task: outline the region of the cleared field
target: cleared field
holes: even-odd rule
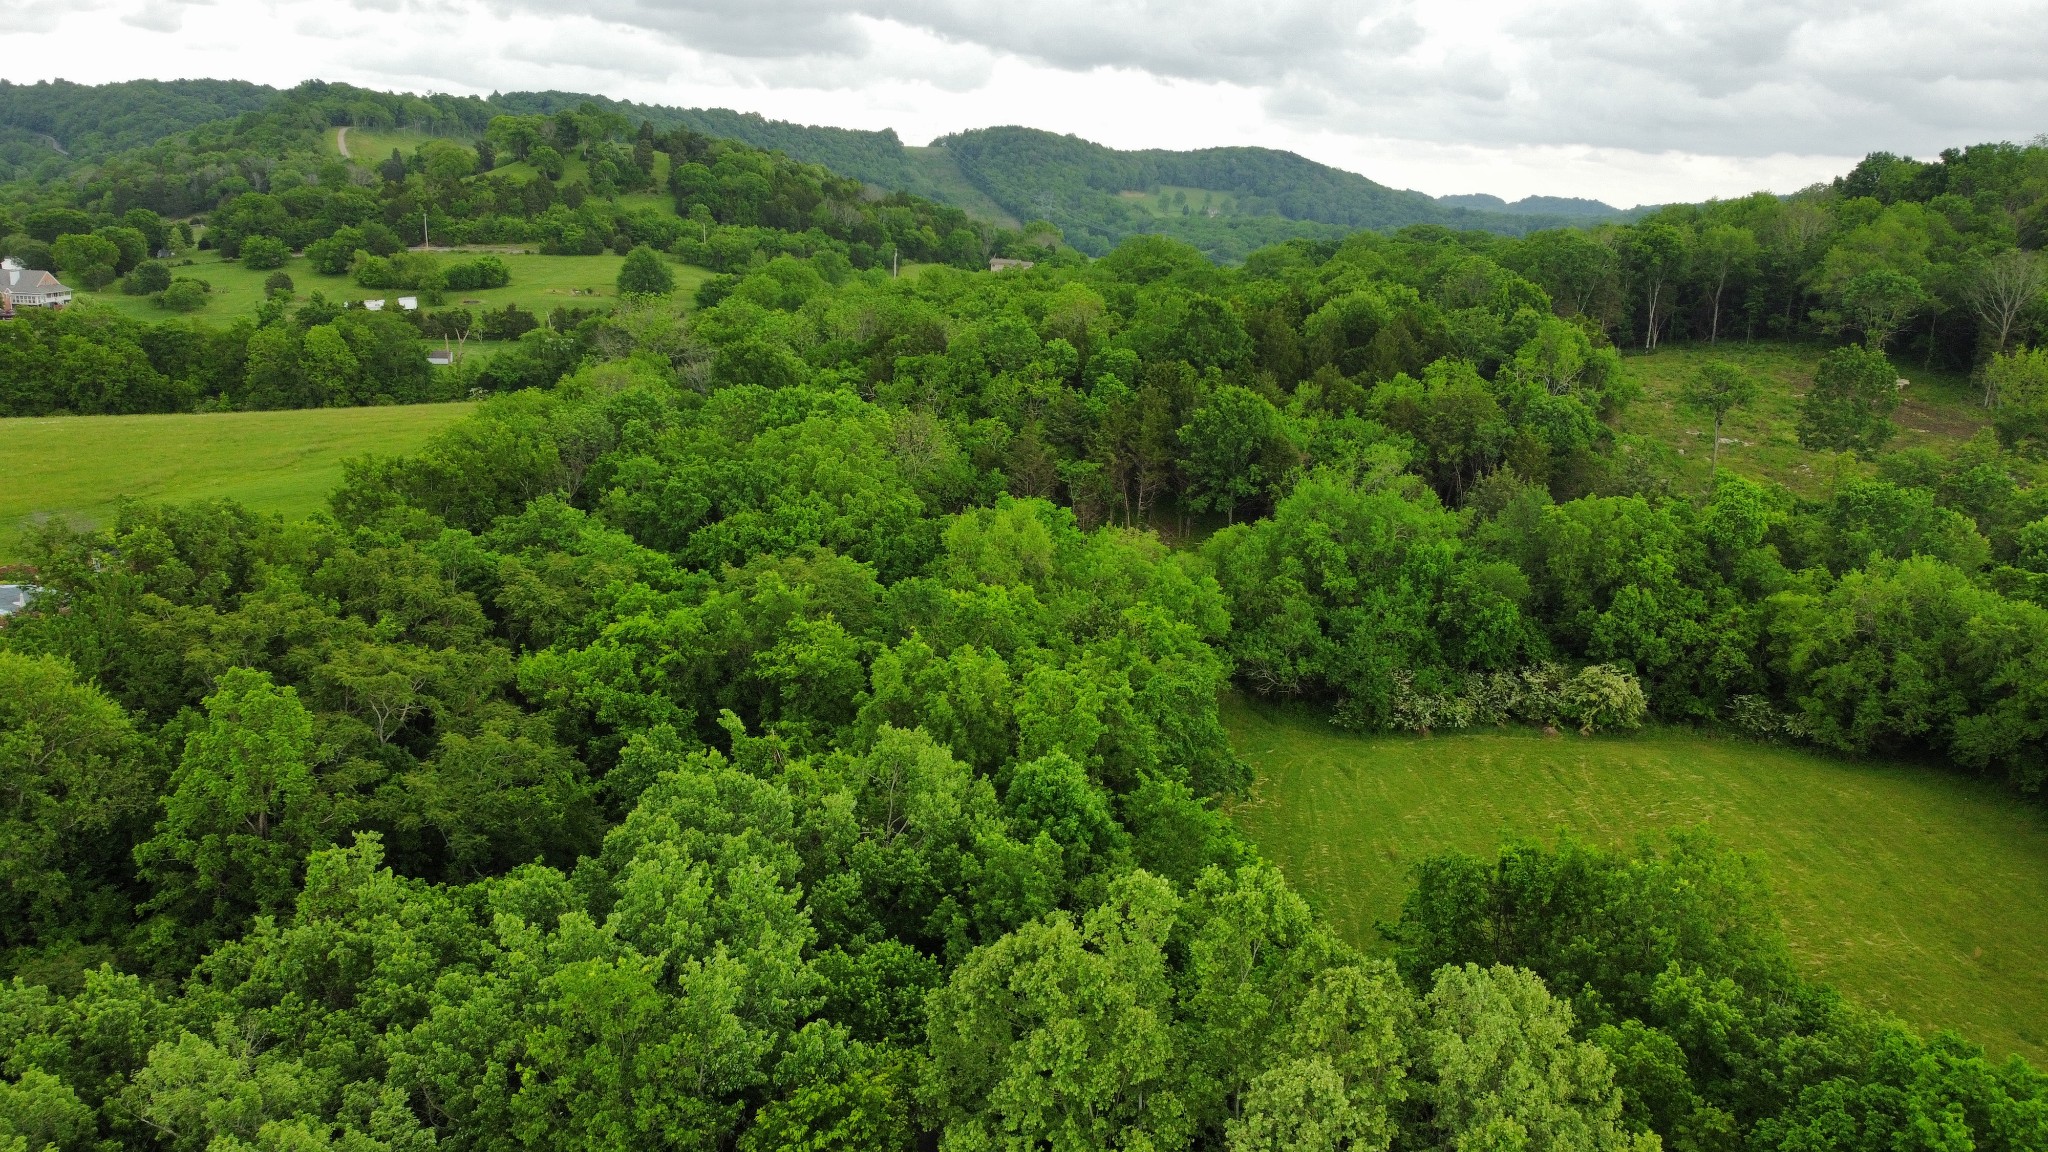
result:
[[[923,186],[915,190],[960,207],[972,217],[1005,228],[1019,228],[1019,221],[966,177],[951,152],[946,147],[906,147],[905,152],[912,165],[924,182]]]
[[[11,479],[0,491],[0,561],[18,561],[20,527],[34,518],[57,517],[85,526],[103,522],[122,496],[167,500],[231,498],[257,509],[295,516],[316,511],[340,479],[342,459],[370,452],[401,453],[418,448],[429,436],[470,412],[472,404],[446,404],[270,412],[0,419],[0,472]]]
[[[609,309],[617,300],[616,280],[623,257],[609,253],[593,256],[564,256],[498,252],[511,271],[511,283],[504,288],[446,293],[442,307],[501,308],[511,302],[544,318],[556,307]],[[191,315],[204,322],[225,324],[242,317],[254,317],[265,297],[263,285],[270,272],[247,269],[237,261],[223,261],[211,252],[199,254],[192,265],[174,267],[173,274],[207,281],[212,289],[207,307]],[[410,290],[372,290],[359,287],[347,277],[318,274],[304,258],[295,256],[282,269],[292,277],[297,300],[302,303],[316,290],[332,302],[393,298],[418,294]],[[137,318],[154,321],[177,317],[144,297],[127,296],[112,288],[103,292],[80,292],[77,297]],[[677,298],[687,304],[698,285],[713,275],[709,270],[676,264]],[[471,253],[445,251],[440,255],[444,264],[471,257]]]
[[[1808,970],[1862,1003],[1890,1011],[1926,1030],[1951,1027],[1998,1055],[2016,1052],[2041,1065],[2048,1051],[2048,814],[1991,786],[1923,766],[1848,762],[1781,748],[1712,740],[1673,730],[1630,737],[1546,737],[1526,732],[1371,738],[1342,733],[1315,716],[1231,697],[1224,713],[1235,747],[1257,770],[1252,795],[1232,809],[1239,824],[1351,942],[1370,949],[1380,945],[1374,922],[1396,917],[1414,863],[1446,848],[1485,854],[1510,836],[1549,840],[1563,830],[1594,844],[1623,845],[1673,829],[1707,827],[1733,847],[1760,858],[1770,877],[1793,949]]]
[[[1711,420],[1677,408],[1678,387],[1710,359],[1724,359],[1751,371],[1761,383],[1759,400],[1749,408],[1732,412],[1722,427],[1721,466],[1739,474],[1769,478],[1808,496],[1826,491],[1838,464],[1846,475],[1870,467],[1847,457],[1840,460],[1801,449],[1796,436],[1799,402],[1812,383],[1814,370],[1826,348],[1815,345],[1725,339],[1716,345],[1692,344],[1669,346],[1649,355],[1629,354],[1624,363],[1645,388],[1643,397],[1623,412],[1621,430],[1650,436],[1677,447],[1685,480],[1703,491],[1711,460]],[[1913,363],[1894,360],[1901,376],[1911,381],[1892,419],[1899,431],[1889,448],[1924,447],[1947,453],[1988,425],[1988,416],[1978,403],[1978,392],[1966,377],[1923,369]]]
[[[1229,216],[1238,214],[1238,194],[1189,186],[1163,185],[1152,190],[1127,190],[1118,193],[1118,197],[1155,217],[1202,216]]]
[[[351,127],[347,130],[346,141],[350,159],[357,164],[372,168],[389,157],[394,148],[409,158],[421,144],[434,139],[441,139],[467,147],[474,147],[470,139],[455,137],[441,137],[408,129]],[[325,137],[326,151],[336,154],[337,134],[330,130]]]

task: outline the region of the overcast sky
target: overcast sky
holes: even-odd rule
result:
[[[2024,141],[2048,129],[2048,0],[1674,0],[1433,0],[1257,0],[1009,0],[426,0],[32,0],[0,6],[0,55],[10,80],[209,76],[287,85],[312,76],[385,88],[463,92],[557,88],[684,106],[718,105],[803,122],[895,130],[913,145],[953,130],[1012,123],[1077,134],[1118,147],[1276,146],[1426,193],[1575,194],[1625,205],[1794,189],[1835,174],[1871,149],[1929,156],[1946,146],[2000,139]]]

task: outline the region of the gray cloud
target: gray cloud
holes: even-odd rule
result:
[[[860,56],[870,47],[860,20],[862,5],[834,0],[689,0],[591,0],[576,7],[573,14],[611,23],[651,31],[698,50],[745,59],[768,59],[808,56]],[[554,0],[486,0],[488,6],[552,17],[569,14]]]
[[[164,33],[178,32],[182,27],[186,8],[190,3],[201,3],[205,0],[147,0],[138,7],[123,14],[120,18],[123,23],[150,31]]]
[[[590,0],[577,15],[653,33],[670,44],[731,61],[765,85],[858,87],[877,78],[931,82],[956,91],[976,85],[993,58],[1010,56],[1068,71],[1122,69],[1176,80],[1237,85],[1257,93],[1269,114],[1302,129],[1485,146],[1568,145],[1739,156],[1849,154],[1880,147],[1919,152],[1989,137],[2027,137],[2048,127],[2048,0],[1537,0],[1349,0],[1044,0],[1031,4],[954,0]],[[938,42],[931,61],[886,48],[877,32],[891,24]],[[557,18],[563,11],[551,0],[479,0],[485,7]]]

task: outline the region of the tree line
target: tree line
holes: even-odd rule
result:
[[[2017,1059],[1998,1065],[1952,1035],[1927,1040],[1796,975],[1753,866],[1697,838],[1622,857],[1567,845],[1425,861],[1382,960],[1339,942],[1213,804],[1246,784],[1217,717],[1217,692],[1251,667],[1235,646],[1265,631],[1239,580],[1247,534],[1323,518],[1322,538],[1408,540],[1510,636],[1515,565],[1460,556],[1458,521],[1391,439],[1320,429],[1349,463],[1296,481],[1274,516],[1219,533],[1207,554],[1025,492],[1008,416],[1080,388],[1060,366],[1144,364],[1120,339],[1109,300],[1160,252],[1092,274],[947,274],[792,290],[793,272],[752,276],[687,326],[652,302],[604,316],[565,379],[493,398],[414,456],[352,461],[326,515],[294,524],[222,503],[124,506],[105,530],[36,533],[37,600],[0,632],[0,761],[8,775],[0,1028],[0,1137],[26,1148],[908,1148],[919,1147],[1447,1149],[1501,1143],[1577,1149],[1891,1147],[1922,1133],[2001,1152],[2048,1140],[2048,1079]],[[1557,697],[1577,715],[1611,705],[1619,685],[1596,677]],[[944,347],[898,356],[905,333],[953,316]],[[1543,498],[1508,492],[1494,524],[1544,509]],[[1591,520],[1640,497],[1573,501]],[[1712,521],[1743,524],[1725,480]],[[1342,525],[1327,505],[1382,501]]]
[[[1754,866],[1694,837],[1620,855],[1568,844],[1426,860],[1380,960],[1339,942],[1218,809],[1248,782],[1216,712],[1222,687],[1306,701],[1363,730],[1519,723],[1622,729],[1650,717],[1854,752],[1930,756],[2037,791],[2048,755],[2048,490],[2039,483],[2048,379],[2041,353],[1974,345],[2002,399],[1997,430],[1951,456],[1884,450],[1886,345],[1855,330],[1805,400],[1804,436],[1874,460],[1813,499],[1724,473],[1707,494],[1679,486],[1667,448],[1614,430],[1637,391],[1616,346],[1639,337],[1541,259],[1555,242],[1420,229],[1269,247],[1228,268],[1161,236],[1006,272],[857,270],[839,249],[750,261],[707,283],[687,314],[657,292],[526,332],[469,384],[497,394],[414,456],[351,461],[325,515],[292,524],[223,503],[124,506],[105,530],[33,532],[35,601],[0,631],[0,901],[0,1140],[30,1148],[878,1148],[1755,1149],[2048,1147],[2048,1080],[2020,1059],[1998,1064],[1953,1035],[1927,1039],[1796,974]],[[356,343],[412,323],[280,304],[239,332],[243,365],[197,388],[306,387],[345,350],[374,387]],[[151,343],[202,329],[121,324],[81,309],[2,329],[26,369],[122,343],[168,381]],[[1619,264],[1616,293],[1690,316],[1703,281],[1648,282]],[[1745,381],[1711,372],[1689,390],[1703,408],[1741,403]]]
[[[981,267],[993,250],[1008,250],[1015,237],[975,225],[959,209],[900,193],[872,198],[861,183],[774,153],[678,128],[662,134],[591,103],[545,115],[510,114],[475,99],[400,97],[337,85],[309,84],[279,95],[268,107],[108,158],[78,181],[16,182],[0,196],[0,246],[101,288],[137,261],[109,259],[103,251],[59,252],[54,243],[66,235],[94,237],[140,213],[156,219],[205,216],[199,245],[238,259],[245,241],[278,242],[291,251],[337,248],[344,265],[356,247],[383,256],[422,239],[438,244],[530,244],[547,253],[590,255],[648,245],[715,270],[743,269],[756,257],[836,251],[860,268],[911,260]],[[437,134],[407,153],[346,162],[330,150],[335,125],[394,126]],[[627,205],[620,196],[662,190],[673,200],[672,210]]]

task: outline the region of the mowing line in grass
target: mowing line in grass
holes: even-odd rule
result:
[[[1927,767],[1845,761],[1810,753],[1665,730],[1629,737],[1545,737],[1525,731],[1409,737],[1361,737],[1336,730],[1320,717],[1232,697],[1224,712],[1235,746],[1257,771],[1252,795],[1232,810],[1240,825],[1354,945],[1380,947],[1374,923],[1395,917],[1415,863],[1447,848],[1487,854],[1508,837],[1552,839],[1561,831],[1608,846],[1700,826],[1761,861],[1771,879],[1793,951],[1807,970],[1861,1003],[1893,1012],[1924,1030],[1951,1027],[1998,1055],[2020,1052],[2039,1066],[2048,1056],[2048,814],[1991,785]]]

